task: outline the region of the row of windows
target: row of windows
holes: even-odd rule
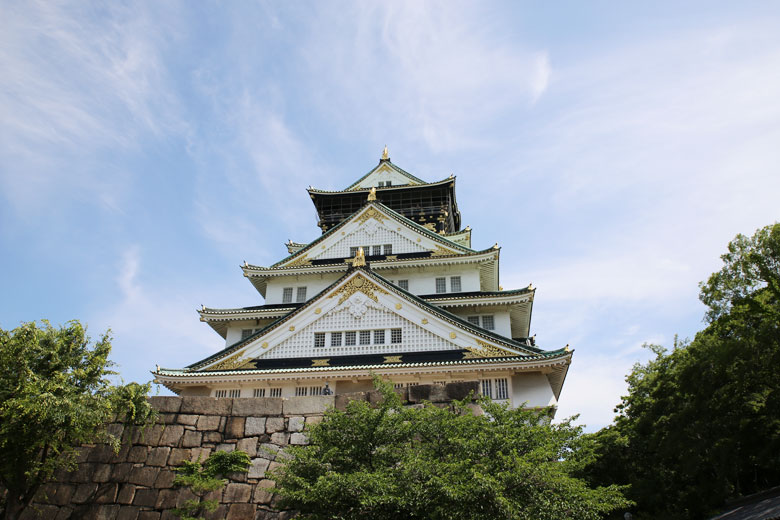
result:
[[[283,289],[282,303],[293,303],[293,287],[287,287]],[[301,287],[297,287],[296,296],[296,303],[305,302],[306,300],[307,287],[303,286]]]
[[[484,315],[482,316],[468,316],[467,321],[473,325],[480,326],[480,317],[481,319],[481,327],[487,330],[495,330],[495,320],[493,315]]]
[[[481,394],[495,400],[505,400],[509,399],[509,393],[508,378],[498,378],[496,379],[483,379],[481,382]]]
[[[450,279],[450,292],[454,293],[461,292],[461,276],[451,276]],[[446,277],[435,278],[435,293],[446,293],[447,291]]]
[[[385,245],[362,246],[365,255],[367,256],[392,255],[392,244],[383,244]],[[350,247],[350,257],[355,257],[359,248],[358,245],[354,247]]]
[[[263,329],[258,328],[256,329],[242,329],[241,334],[241,339],[243,340],[247,338],[253,334],[258,332]]]
[[[281,397],[282,391],[281,387],[275,388],[259,388],[253,389],[253,397]],[[222,398],[227,397],[236,398],[240,397],[241,391],[240,389],[219,389],[215,391],[215,397]],[[319,394],[309,394],[312,395],[321,395]]]
[[[333,347],[361,345],[382,345],[387,344],[387,340],[386,330],[381,329],[379,330],[373,330],[337,332],[332,332],[328,333],[322,332],[314,332],[314,347],[319,348],[325,347],[326,343],[326,334],[330,334],[330,346]],[[390,329],[390,344],[400,344],[402,341],[402,329]]]
[[[314,396],[323,395],[323,387],[314,386],[310,387],[295,387],[295,396]]]
[[[379,181],[378,183],[378,187],[389,187],[392,185],[392,181]]]

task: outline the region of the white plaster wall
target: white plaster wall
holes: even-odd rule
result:
[[[380,170],[373,173],[358,184],[359,188],[364,188],[377,187],[379,181],[391,181],[393,186],[410,184],[410,180],[406,177],[386,166],[380,168]]]
[[[444,309],[466,320],[468,316],[474,316],[493,315],[495,326],[494,332],[508,338],[511,338],[511,324],[509,311],[492,309],[489,307],[484,308],[465,308],[451,309],[453,308]]]
[[[397,284],[398,280],[405,279],[409,280],[409,292],[416,295],[436,293],[436,287],[435,280],[438,276],[447,278],[447,292],[450,292],[450,276],[461,276],[461,292],[478,291],[480,290],[479,272],[477,266],[438,266],[424,271],[418,269],[408,270],[389,270],[380,269],[376,271],[382,276],[392,281]]]
[[[283,291],[284,287],[293,287],[293,303],[296,303],[297,288],[301,286],[307,287],[306,300],[310,299],[329,286],[341,277],[344,273],[330,273],[328,274],[322,274],[303,276],[281,276],[269,280],[266,291],[266,304],[278,304],[282,303]]]
[[[350,248],[392,244],[392,254],[397,254],[427,251],[428,249],[419,243],[403,235],[395,229],[391,229],[387,225],[378,223],[375,219],[369,219],[356,230],[344,236],[325,249],[319,248],[309,253],[309,257],[314,259],[327,258],[345,258],[350,257]],[[363,251],[367,256],[372,255],[371,251]]]
[[[557,401],[553,393],[548,380],[546,376],[539,372],[534,372],[530,373],[520,373],[513,376],[511,381],[512,391],[512,407],[520,407],[527,401],[526,407],[543,407],[556,405]]]

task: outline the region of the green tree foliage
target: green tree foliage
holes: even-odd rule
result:
[[[200,458],[197,462],[183,461],[181,466],[174,470],[178,473],[173,484],[180,487],[187,487],[196,497],[186,501],[181,508],[174,509],[173,512],[184,520],[203,520],[202,514],[215,511],[218,506],[218,500],[205,498],[207,494],[223,488],[227,482],[223,477],[231,473],[246,471],[251,462],[247,453],[239,450],[231,452],[217,451],[201,463]]]
[[[316,519],[499,519],[597,519],[605,512],[627,504],[616,486],[594,489],[570,475],[583,465],[589,452],[578,428],[565,421],[560,424],[550,424],[548,411],[512,410],[484,399],[480,403],[487,414],[476,416],[465,402],[453,404],[451,410],[429,405],[404,408],[399,397],[385,384],[377,382],[384,398],[375,406],[363,401],[350,401],[345,411],[330,410],[320,424],[308,430],[311,445],[289,448],[290,459],[274,475],[283,506],[300,510],[301,518]]]
[[[117,450],[120,440],[107,432],[105,426],[117,413],[139,425],[153,422],[157,414],[145,399],[150,386],[133,383],[119,387],[112,386],[107,377],[112,374],[108,357],[111,348],[110,337],[106,333],[93,345],[79,321],[72,321],[57,329],[44,321],[39,324],[30,322],[10,331],[0,329],[0,481],[7,491],[4,515],[5,519],[15,519],[31,501],[41,485],[49,479],[58,467],[75,467],[75,446],[90,442],[108,442]]]
[[[709,325],[688,344],[677,344],[671,352],[651,345],[656,357],[644,364],[637,364],[627,378],[628,392],[616,410],[619,414],[613,425],[595,434],[597,460],[587,468],[586,474],[593,484],[631,484],[629,496],[638,503],[639,517],[656,518],[701,518],[722,504],[726,498],[747,494],[780,484],[780,305],[780,223],[758,230],[752,238],[739,235],[729,245],[723,268],[701,285],[701,299],[709,308],[707,315]]]

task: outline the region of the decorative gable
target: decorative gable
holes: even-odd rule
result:
[[[398,171],[389,161],[382,161],[380,165],[355,184],[349,187],[350,190],[355,190],[368,189],[372,187],[410,185],[422,184],[410,175]]]

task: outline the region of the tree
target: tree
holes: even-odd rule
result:
[[[219,502],[215,499],[206,499],[205,496],[209,493],[223,488],[227,482],[223,477],[231,473],[240,472],[245,472],[251,463],[248,453],[238,450],[231,452],[218,451],[209,456],[202,464],[199,458],[197,462],[183,461],[181,466],[174,470],[178,473],[174,481],[174,485],[182,487],[188,487],[195,496],[195,498],[188,500],[179,508],[173,509],[174,513],[184,520],[203,520],[202,514],[215,511]]]
[[[387,384],[377,381],[383,399],[375,406],[363,401],[350,401],[345,411],[329,410],[321,423],[308,430],[310,445],[289,448],[290,459],[274,473],[276,492],[282,496],[281,505],[301,511],[301,518],[316,519],[473,519],[500,518],[525,519],[596,519],[603,513],[628,504],[616,486],[593,489],[571,474],[586,462],[588,451],[579,429],[567,421],[550,425],[549,410],[513,410],[485,399],[479,401],[486,414],[474,414],[466,401],[453,403],[449,410],[429,404],[422,407],[406,407]]]
[[[657,346],[650,346],[656,357],[644,364],[636,364],[627,378],[628,392],[616,409],[618,415],[613,425],[595,434],[597,460],[586,468],[585,474],[593,485],[630,484],[629,497],[637,502],[639,515],[664,518],[701,518],[722,504],[726,498],[747,494],[780,484],[780,364],[780,224],[759,229],[751,238],[739,235],[729,244],[723,268],[701,284],[701,299],[708,307],[708,326],[689,343],[676,344],[671,352]]]
[[[151,385],[130,384],[118,387],[112,386],[107,377],[112,374],[108,357],[111,347],[108,332],[93,345],[79,321],[72,321],[57,329],[44,321],[39,324],[30,322],[10,331],[0,329],[0,481],[7,491],[4,519],[16,519],[29,504],[42,484],[49,480],[57,468],[75,466],[75,446],[90,442],[108,442],[117,450],[120,440],[106,431],[105,425],[116,414],[123,414],[125,420],[139,424],[147,424],[155,419],[156,413],[145,399]]]

